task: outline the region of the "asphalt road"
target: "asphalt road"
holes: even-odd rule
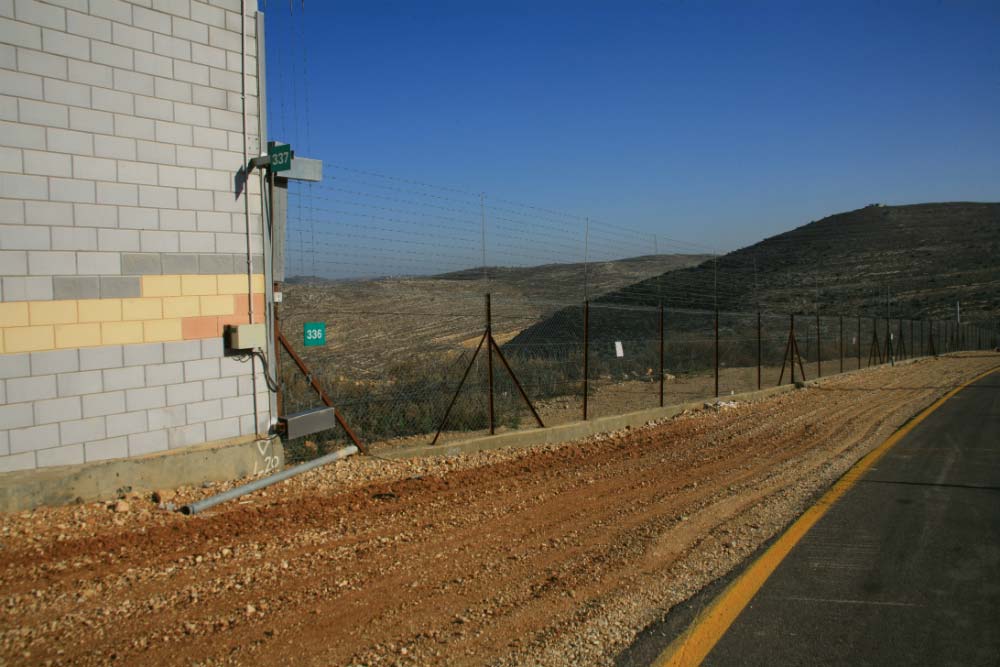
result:
[[[1000,371],[973,384],[952,397],[903,438],[830,508],[783,560],[708,655],[705,665],[1000,665]],[[695,599],[660,627],[649,628],[618,664],[652,664],[655,654],[650,645],[665,646],[715,594],[709,590],[707,600]]]

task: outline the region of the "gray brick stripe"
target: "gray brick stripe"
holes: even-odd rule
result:
[[[198,254],[122,253],[122,275],[56,276],[7,276],[2,278],[3,301],[140,297],[141,293],[140,275],[191,274],[213,275],[243,273],[246,269],[245,255],[227,254]],[[252,261],[253,273],[263,273],[263,256],[254,254]]]

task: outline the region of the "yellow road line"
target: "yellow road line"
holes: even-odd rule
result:
[[[822,497],[801,516],[742,574],[736,579],[701,613],[694,620],[687,630],[673,641],[652,663],[653,667],[675,667],[700,664],[781,562],[799,541],[839,498],[855,485],[859,478],[898,442],[949,399],[965,388],[1000,369],[995,368],[981,374],[947,393],[908,422],[877,447],[861,459],[830,488]]]

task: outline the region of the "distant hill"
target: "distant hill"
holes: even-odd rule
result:
[[[668,309],[712,310],[717,306],[722,312],[752,312],[758,307],[770,313],[814,313],[818,302],[821,314],[856,314],[884,316],[888,308],[893,317],[926,318],[954,318],[956,300],[961,299],[963,316],[969,320],[1000,316],[1000,204],[955,202],[897,206],[874,205],[821,219],[696,266],[663,273],[592,299],[591,328],[609,339],[639,333],[646,336],[655,325],[645,313],[601,309],[602,305],[654,307],[662,302]],[[580,309],[570,307],[523,331],[512,344],[539,345],[547,341],[579,338]]]

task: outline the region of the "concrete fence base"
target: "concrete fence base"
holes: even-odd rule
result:
[[[689,410],[702,409],[707,402],[722,401],[733,401],[744,402],[758,400],[786,393],[801,387],[817,386],[833,378],[868,371],[868,366],[858,369],[827,375],[817,379],[731,395],[722,396],[718,399],[706,398],[690,402],[647,409],[620,415],[609,416],[544,428],[520,430],[437,445],[416,445],[394,449],[379,455],[385,458],[410,458],[457,455],[510,447],[524,447],[573,441],[626,428],[635,428],[653,421],[668,419]],[[896,366],[933,359],[929,357],[921,357],[896,362]],[[873,365],[871,369],[882,368]]]
[[[50,506],[114,498],[120,490],[143,491],[216,481],[223,481],[281,470],[284,464],[283,446],[278,437],[260,440],[250,437],[242,437],[207,443],[173,452],[153,454],[134,458],[0,474],[0,511],[19,511],[45,505]]]

